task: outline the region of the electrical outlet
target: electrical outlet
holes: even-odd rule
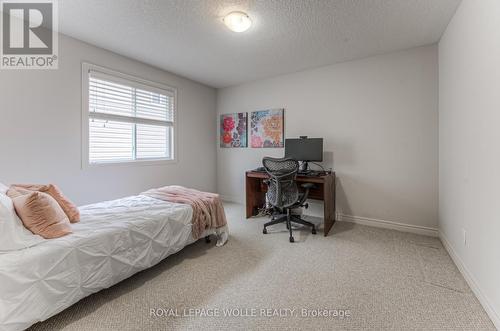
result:
[[[463,241],[464,246],[467,246],[467,234],[465,229],[462,229]]]

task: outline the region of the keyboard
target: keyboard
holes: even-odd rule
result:
[[[326,174],[322,171],[317,171],[312,170],[308,171],[300,171],[299,170],[298,175],[312,177],[316,177],[325,175]]]
[[[314,177],[322,176],[326,174],[326,173],[322,171],[318,171],[310,170],[308,171],[299,171],[298,170],[297,175],[303,176]],[[251,170],[254,172],[263,172],[265,173],[266,171],[264,167],[260,167],[255,169]]]

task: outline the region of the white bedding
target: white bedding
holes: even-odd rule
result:
[[[83,298],[102,289],[107,288],[129,277],[137,272],[153,266],[169,255],[175,253],[194,241],[191,232],[192,208],[188,205],[171,203],[144,196],[135,196],[81,207],[81,222],[72,225],[74,233],[62,238],[47,240],[31,248],[0,254],[0,330],[22,330],[39,321],[49,318]]]

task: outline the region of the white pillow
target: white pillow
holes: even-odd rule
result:
[[[0,183],[0,194],[6,194],[6,193],[8,189],[8,187],[2,183]]]
[[[35,235],[24,227],[21,221],[15,212],[12,200],[4,193],[4,185],[0,184],[0,252],[12,251],[27,248],[38,244],[44,241],[42,237]]]

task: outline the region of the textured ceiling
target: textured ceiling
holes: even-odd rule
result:
[[[224,87],[254,80],[387,52],[433,43],[438,41],[461,0],[162,0],[60,0],[60,32],[84,41],[215,87]],[[247,31],[239,34],[228,30],[222,22],[222,16],[234,10],[242,10],[249,14],[255,24]]]

